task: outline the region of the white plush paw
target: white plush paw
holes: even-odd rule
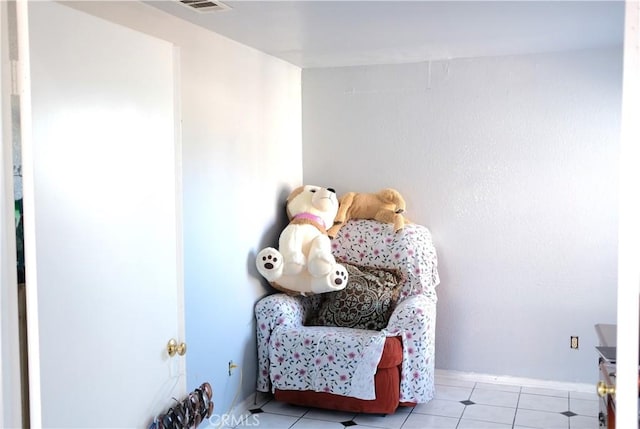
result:
[[[348,274],[345,268],[341,264],[336,264],[328,275],[324,277],[311,277],[311,289],[314,294],[343,290],[348,283]]]
[[[271,282],[281,277],[282,275],[284,259],[283,258],[279,251],[270,247],[259,252],[256,258],[256,266],[260,274],[266,279]]]
[[[347,285],[348,279],[348,273],[345,267],[340,264],[336,264],[333,269],[329,277],[330,282],[334,290],[339,290],[343,289]]]

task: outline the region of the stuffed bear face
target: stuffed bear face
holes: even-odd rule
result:
[[[331,226],[337,214],[339,203],[334,189],[311,185],[304,185],[293,190],[287,200],[287,213],[290,220],[298,215],[306,213],[319,217],[324,221],[326,227]]]

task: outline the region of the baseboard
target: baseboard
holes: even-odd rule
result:
[[[235,416],[239,416],[244,415],[251,409],[259,408],[271,399],[274,396],[268,393],[258,392],[254,392],[247,397],[241,402],[234,406],[230,413]]]
[[[563,390],[586,393],[595,393],[595,384],[567,382],[509,376],[494,375],[450,370],[436,369],[435,372],[436,376],[452,378],[460,380],[522,386],[558,390]]]

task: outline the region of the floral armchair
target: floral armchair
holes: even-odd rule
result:
[[[430,401],[434,394],[434,368],[436,305],[437,298],[435,289],[439,282],[436,253],[429,230],[417,224],[407,224],[402,231],[395,233],[390,225],[373,220],[349,220],[332,242],[334,256],[347,264],[399,272],[396,299],[389,310],[390,318],[382,330],[359,329],[337,326],[308,326],[312,317],[329,297],[337,292],[306,297],[298,296],[294,297],[279,293],[263,297],[256,306],[258,359],[257,391],[274,393],[276,399],[295,404],[358,412],[391,413],[400,405],[413,405]]]

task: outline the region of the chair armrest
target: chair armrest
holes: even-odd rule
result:
[[[414,295],[408,297],[399,303],[393,311],[391,315],[387,327],[384,329],[390,333],[396,332],[396,335],[406,331],[416,331],[421,333],[428,331],[427,327],[424,322],[428,322],[429,316],[432,312],[435,320],[435,304],[432,299],[424,295]]]
[[[257,303],[255,309],[258,358],[258,367],[257,390],[263,392],[268,392],[270,389],[269,368],[270,364],[269,357],[269,343],[272,332],[278,327],[298,327],[303,325],[306,309],[301,300],[301,297],[293,297],[285,294],[277,293],[263,298]]]
[[[436,305],[431,299],[423,295],[413,295],[398,304],[391,316],[387,327],[384,331],[386,336],[401,336],[403,345],[402,377],[401,381],[400,402],[406,402],[425,403],[432,399],[434,394],[435,325],[436,319]]]
[[[303,297],[294,297],[280,293],[276,293],[263,298],[256,304],[255,311],[256,318],[258,322],[258,328],[261,329],[261,323],[272,330],[277,326],[283,325],[292,327],[302,325],[306,311],[305,307],[301,300]]]

